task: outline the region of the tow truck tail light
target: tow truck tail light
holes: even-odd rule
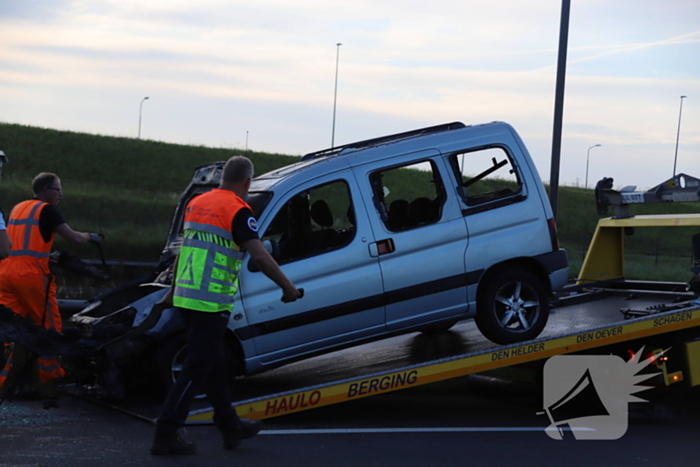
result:
[[[651,360],[651,364],[657,365],[658,366],[659,364],[667,361],[669,358],[663,355],[659,356],[657,355],[660,350],[656,352],[647,351],[643,353],[639,361]],[[628,361],[636,357],[636,351],[627,348],[626,352],[628,359]]]
[[[645,352],[643,356],[645,360],[646,359],[651,358],[651,363],[660,369],[665,370],[665,366],[668,361],[668,356],[664,355],[662,349],[658,349],[649,352]]]
[[[682,371],[680,371],[673,373],[669,374],[669,383],[674,383],[676,382],[683,381],[683,375]]]
[[[648,359],[647,355],[652,356],[652,362],[661,372],[665,385],[669,386],[674,383],[680,382],[684,380],[684,376],[683,371],[670,371],[667,365],[670,361],[669,357],[665,354],[663,349],[657,349],[650,352],[645,352],[644,357]]]
[[[560,249],[558,240],[556,222],[554,218],[552,218],[547,221],[551,241],[552,249],[554,252]]]

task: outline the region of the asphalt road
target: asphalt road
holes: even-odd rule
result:
[[[547,417],[536,414],[543,409],[538,395],[517,385],[507,385],[467,376],[458,380],[381,395],[264,421],[265,427],[258,437],[247,441],[236,451],[223,451],[219,434],[212,426],[189,426],[184,436],[198,444],[198,453],[192,456],[155,457],[148,453],[154,427],[141,419],[75,397],[63,396],[60,409],[43,410],[38,401],[14,401],[0,406],[0,466],[98,466],[149,465],[212,466],[227,465],[265,467],[278,466],[491,466],[526,466],[555,465],[578,466],[697,465],[697,403],[694,395],[671,401],[674,409],[682,409],[684,414],[630,419],[626,434],[616,441],[578,441],[569,436],[560,441],[552,440],[543,430],[548,424]]]

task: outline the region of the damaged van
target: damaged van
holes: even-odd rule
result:
[[[456,122],[340,146],[305,155],[297,163],[254,178],[247,201],[256,214],[261,239],[285,273],[305,294],[304,298],[284,305],[278,287],[263,275],[246,255],[239,274],[239,289],[228,325],[227,354],[231,376],[253,374],[312,356],[401,333],[446,330],[460,320],[473,318],[484,337],[503,345],[536,338],[547,324],[550,296],[568,280],[567,253],[559,248],[554,218],[544,186],[522,140],[511,126],[501,122],[471,126]],[[195,168],[194,178],[179,200],[158,268],[151,275],[92,299],[87,307],[67,320],[66,325],[102,342],[92,367],[99,372],[98,385],[117,386],[124,368],[145,366],[169,387],[184,362],[187,350],[184,325],[177,310],[157,305],[172,282],[172,265],[181,245],[184,208],[191,198],[218,186],[224,162],[216,162]]]

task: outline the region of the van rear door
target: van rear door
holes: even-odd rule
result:
[[[446,178],[449,172],[438,150],[426,150],[360,165],[353,169],[360,185],[376,241],[368,246],[372,256],[379,259],[386,300],[386,322],[388,331],[403,329],[462,314],[467,311],[467,301],[465,268],[463,260],[468,243],[466,228],[460,212],[453,186]]]

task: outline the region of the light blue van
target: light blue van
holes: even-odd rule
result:
[[[496,343],[507,344],[536,338],[547,324],[549,297],[568,280],[567,253],[558,246],[555,223],[547,194],[525,145],[510,125],[498,122],[470,127],[457,122],[341,146],[309,154],[293,165],[254,178],[248,200],[257,215],[260,235],[287,276],[306,292],[303,299],[283,305],[279,288],[260,273],[246,256],[240,274],[240,287],[229,323],[231,350],[237,374],[252,374],[318,354],[405,332],[447,330],[459,320],[474,318],[482,334]],[[141,338],[158,347],[156,355],[163,374],[170,377],[184,359],[186,340],[176,313],[168,309]],[[170,264],[181,244],[183,210],[191,197],[217,186],[224,162],[197,167],[193,180],[180,199],[162,258],[161,264]],[[134,326],[143,322],[164,291],[156,285],[168,286],[172,276],[166,267],[143,293],[135,312]],[[94,316],[99,305],[81,314]]]

